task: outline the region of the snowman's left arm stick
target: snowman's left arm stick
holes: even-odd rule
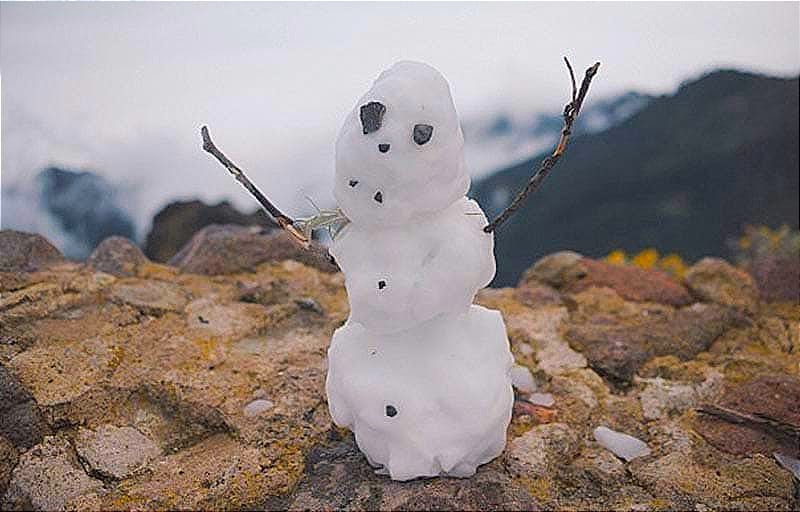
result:
[[[294,227],[294,220],[282,212],[264,196],[262,192],[253,184],[243,171],[216,147],[210,136],[207,126],[201,127],[201,134],[203,141],[203,149],[217,159],[234,177],[238,181],[256,198],[261,205],[270,215],[281,228],[285,230],[306,249],[310,249],[310,242],[298,229]]]
[[[572,101],[565,106],[563,114],[564,124],[559,141],[554,151],[542,161],[536,173],[532,176],[524,189],[520,191],[509,206],[496,218],[483,228],[484,232],[489,233],[493,232],[511,216],[527,198],[531,193],[535,192],[564,153],[572,131],[573,124],[579,113],[591,82],[600,65],[599,61],[587,69],[579,90],[577,89],[573,70],[568,58],[564,57],[570,75],[572,86]]]

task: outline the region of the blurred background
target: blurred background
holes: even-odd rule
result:
[[[218,146],[242,167],[272,200],[294,217],[314,214],[309,198],[322,207],[331,207],[335,135],[349,110],[381,71],[400,59],[424,60],[447,76],[462,120],[473,181],[471,193],[492,216],[508,203],[558,137],[571,86],[561,56],[568,55],[579,74],[596,60],[603,62],[567,153],[543,187],[497,234],[498,272],[494,286],[512,285],[532,262],[545,254],[563,249],[680,272],[684,264],[707,254],[740,259],[762,248],[798,251],[798,73],[800,69],[800,12],[798,3],[267,3],[5,3],[0,4],[0,69],[2,108],[0,227],[43,233],[70,258],[84,259],[102,239],[115,233],[134,239],[153,260],[168,261],[197,229],[211,223],[270,224],[251,197],[200,147],[199,126],[208,124]]]

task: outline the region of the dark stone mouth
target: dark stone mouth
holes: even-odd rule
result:
[[[385,288],[386,286],[386,281],[382,280],[378,281],[378,289],[381,290]]]
[[[359,182],[358,180],[350,180],[349,182],[349,186],[351,187],[355,187]]]
[[[381,192],[379,191],[375,193],[374,200],[379,203],[382,203],[383,201],[383,197]]]
[[[390,144],[380,144],[379,143],[378,148],[381,153],[386,153],[388,152],[390,148]]]

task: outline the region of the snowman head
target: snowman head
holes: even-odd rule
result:
[[[466,194],[470,183],[463,156],[463,136],[447,82],[438,71],[424,63],[401,61],[382,73],[348,116],[339,134],[336,145],[336,180],[334,192],[340,208],[353,223],[365,225],[400,225],[430,213],[442,210]]]

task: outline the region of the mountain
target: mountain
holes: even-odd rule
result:
[[[748,224],[798,226],[798,78],[782,79],[723,69],[682,85],[674,95],[655,98],[628,119],[599,133],[584,134],[573,139],[564,157],[538,192],[496,234],[498,272],[493,285],[504,286],[516,283],[522,271],[540,256],[561,249],[570,249],[595,257],[617,248],[634,251],[647,247],[676,252],[691,260],[706,254],[727,255],[726,241]],[[525,183],[546,153],[542,153],[474,183],[471,193],[491,216],[496,215]]]
[[[53,239],[66,256],[75,259],[83,259],[105,238],[115,235],[136,239],[136,231],[134,222],[122,204],[121,194],[117,187],[105,178],[91,171],[80,171],[52,166],[40,171],[27,187],[13,187],[3,191],[3,227],[39,232]]]
[[[563,125],[561,112],[556,111],[549,113],[519,113],[501,112],[482,119],[467,120],[463,124],[467,160],[474,175],[481,176],[524,160],[554,144],[558,138]],[[575,123],[574,131],[576,135],[602,131],[623,121],[639,111],[652,100],[652,96],[630,91],[620,95],[599,100],[589,105]]]

